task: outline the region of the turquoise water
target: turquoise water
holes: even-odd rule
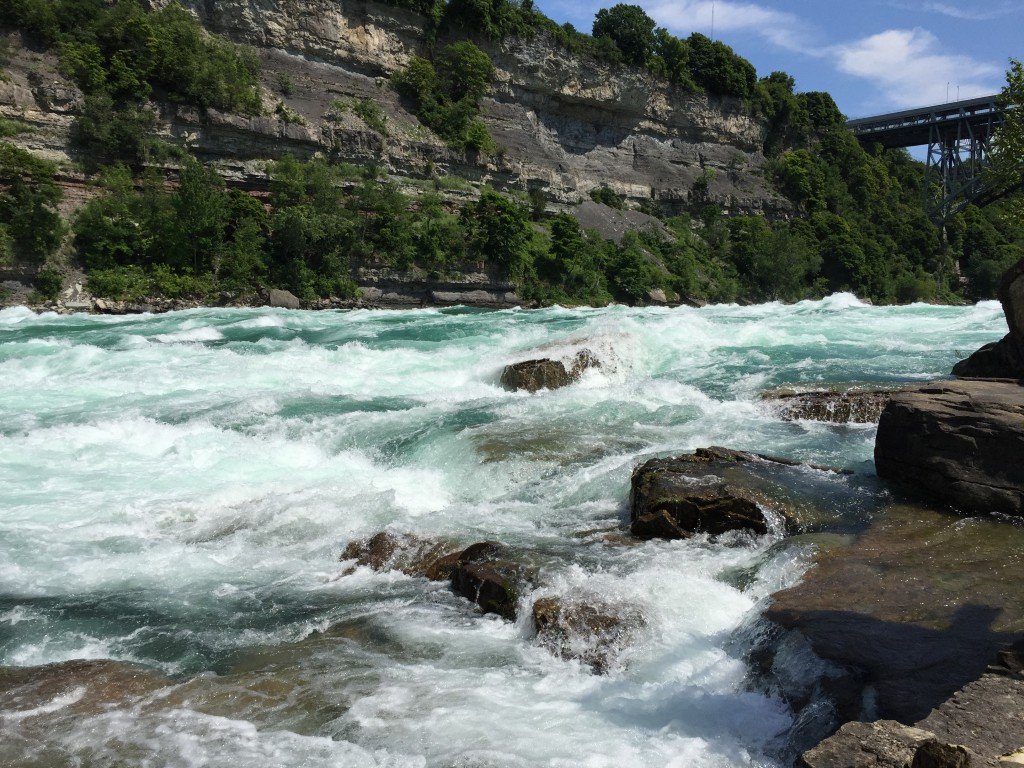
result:
[[[138,661],[175,679],[178,697],[132,700],[62,718],[63,699],[39,703],[39,714],[0,715],[0,761],[17,758],[26,764],[340,766],[775,766],[794,717],[780,697],[752,689],[734,638],[753,623],[766,595],[800,577],[807,552],[778,547],[774,538],[610,546],[600,533],[623,525],[630,470],[642,458],[716,444],[853,468],[858,475],[835,480],[852,516],[859,496],[869,492],[874,428],[785,423],[756,400],[759,393],[775,386],[913,382],[947,374],[955,360],[1006,332],[1000,306],[872,308],[842,295],[790,306],[516,311],[305,312],[208,309],[147,317],[38,316],[20,308],[0,311],[0,663],[26,667],[79,658]],[[439,584],[361,569],[345,577],[338,557],[348,541],[388,528],[469,541],[492,537],[542,554],[546,591],[602,594],[642,606],[649,627],[606,678],[552,656],[532,642],[530,626],[482,616]],[[532,395],[502,391],[497,381],[504,364],[534,356],[568,357],[586,346],[603,362],[575,387]],[[741,585],[727,575],[753,572]]]

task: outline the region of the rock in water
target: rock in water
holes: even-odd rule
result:
[[[875,465],[880,477],[901,483],[919,492],[967,512],[996,512],[1024,516],[1024,387],[1013,382],[973,380],[935,383],[895,394],[881,416],[875,447]]]
[[[600,366],[599,362],[588,349],[577,353],[568,369],[563,362],[550,359],[529,360],[506,366],[501,377],[501,384],[507,389],[515,391],[522,390],[536,392],[542,389],[555,389],[567,386],[577,381],[586,369]]]
[[[612,604],[599,599],[570,599],[554,597],[544,597],[535,602],[532,613],[539,643],[560,658],[578,660],[588,665],[598,674],[604,674],[610,669],[623,649],[646,623],[641,612],[633,606]]]
[[[268,297],[268,302],[271,307],[281,308],[296,309],[300,309],[300,300],[295,295],[288,291],[277,289],[270,289]]]
[[[768,534],[768,524],[759,506],[747,492],[703,471],[709,464],[754,459],[752,455],[733,452],[721,453],[711,449],[703,449],[694,454],[668,459],[652,459],[639,466],[632,474],[630,501],[632,534],[643,539],[684,539],[700,533],[721,534],[731,530],[748,530],[758,534]]]
[[[494,613],[508,620],[515,620],[520,597],[536,578],[535,573],[524,564],[505,559],[492,559],[488,557],[467,561],[460,556],[460,561],[453,570],[451,577],[451,584],[454,592],[476,603],[484,613]]]
[[[984,346],[969,358],[957,364],[952,373],[958,377],[979,378],[1024,378],[1024,259],[1004,273],[999,292],[999,296],[1010,330],[1009,334],[999,341]]]
[[[762,395],[762,400],[778,405],[782,418],[787,421],[806,420],[840,424],[853,423],[860,424],[877,422],[893,393],[892,391],[876,390],[850,391],[788,391],[768,392]]]
[[[355,560],[357,565],[366,566],[378,571],[396,570],[411,576],[422,577],[437,581],[449,579],[460,551],[454,544],[422,538],[411,534],[401,534],[385,531],[365,540],[355,540],[349,543],[342,555],[342,560]]]

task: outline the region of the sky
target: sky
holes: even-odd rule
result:
[[[997,93],[1004,83],[1009,58],[1024,58],[1024,0],[790,0],[623,0],[640,5],[661,25],[680,37],[698,31],[711,36],[714,5],[714,37],[727,43],[756,66],[761,76],[780,69],[795,76],[799,91],[828,90],[844,113],[851,118],[942,103]],[[554,20],[572,22],[579,30],[589,32],[597,9],[611,6],[616,0],[536,0],[535,5]]]

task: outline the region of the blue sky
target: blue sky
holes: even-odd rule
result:
[[[799,90],[826,90],[832,93],[842,110],[851,118],[881,112],[945,102],[948,82],[950,100],[994,93],[1002,87],[1009,57],[1024,58],[1024,0],[855,0],[757,0],[625,0],[642,5],[660,25],[683,37],[696,30],[710,35],[714,3],[715,35],[754,63],[761,75],[780,68],[796,77]],[[536,0],[537,7],[559,22],[569,21],[589,33],[596,10],[614,4],[614,0]]]

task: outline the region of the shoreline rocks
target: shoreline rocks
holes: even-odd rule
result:
[[[865,765],[880,768],[1008,768],[1019,763],[1024,744],[1024,675],[1020,671],[1024,663],[1024,642],[1001,653],[999,661],[977,680],[964,687],[911,727],[892,720],[847,723],[834,735],[803,755],[800,762],[801,768],[860,768]]]
[[[960,362],[952,370],[953,375],[964,378],[1001,378],[1024,379],[1024,260],[1020,260],[1003,275],[998,293],[1009,327],[1009,333],[1002,339],[984,346],[967,359]]]
[[[1019,575],[1024,572],[1024,529],[987,517],[967,519],[920,505],[895,505],[875,513],[870,527],[850,543],[836,542],[826,551],[819,550],[816,561],[796,585],[775,593],[763,616],[776,627],[801,634],[816,655],[848,672],[844,684],[848,690],[834,692],[867,710],[847,713],[853,717],[869,715],[914,724],[956,691],[985,673],[986,664],[1002,647],[1024,637],[1024,593],[1019,588]]]
[[[899,483],[921,494],[969,513],[997,512],[1024,517],[1024,386],[1012,381],[986,380],[960,380],[932,384],[901,392],[893,396],[880,419],[874,455],[877,473],[882,478]]]

